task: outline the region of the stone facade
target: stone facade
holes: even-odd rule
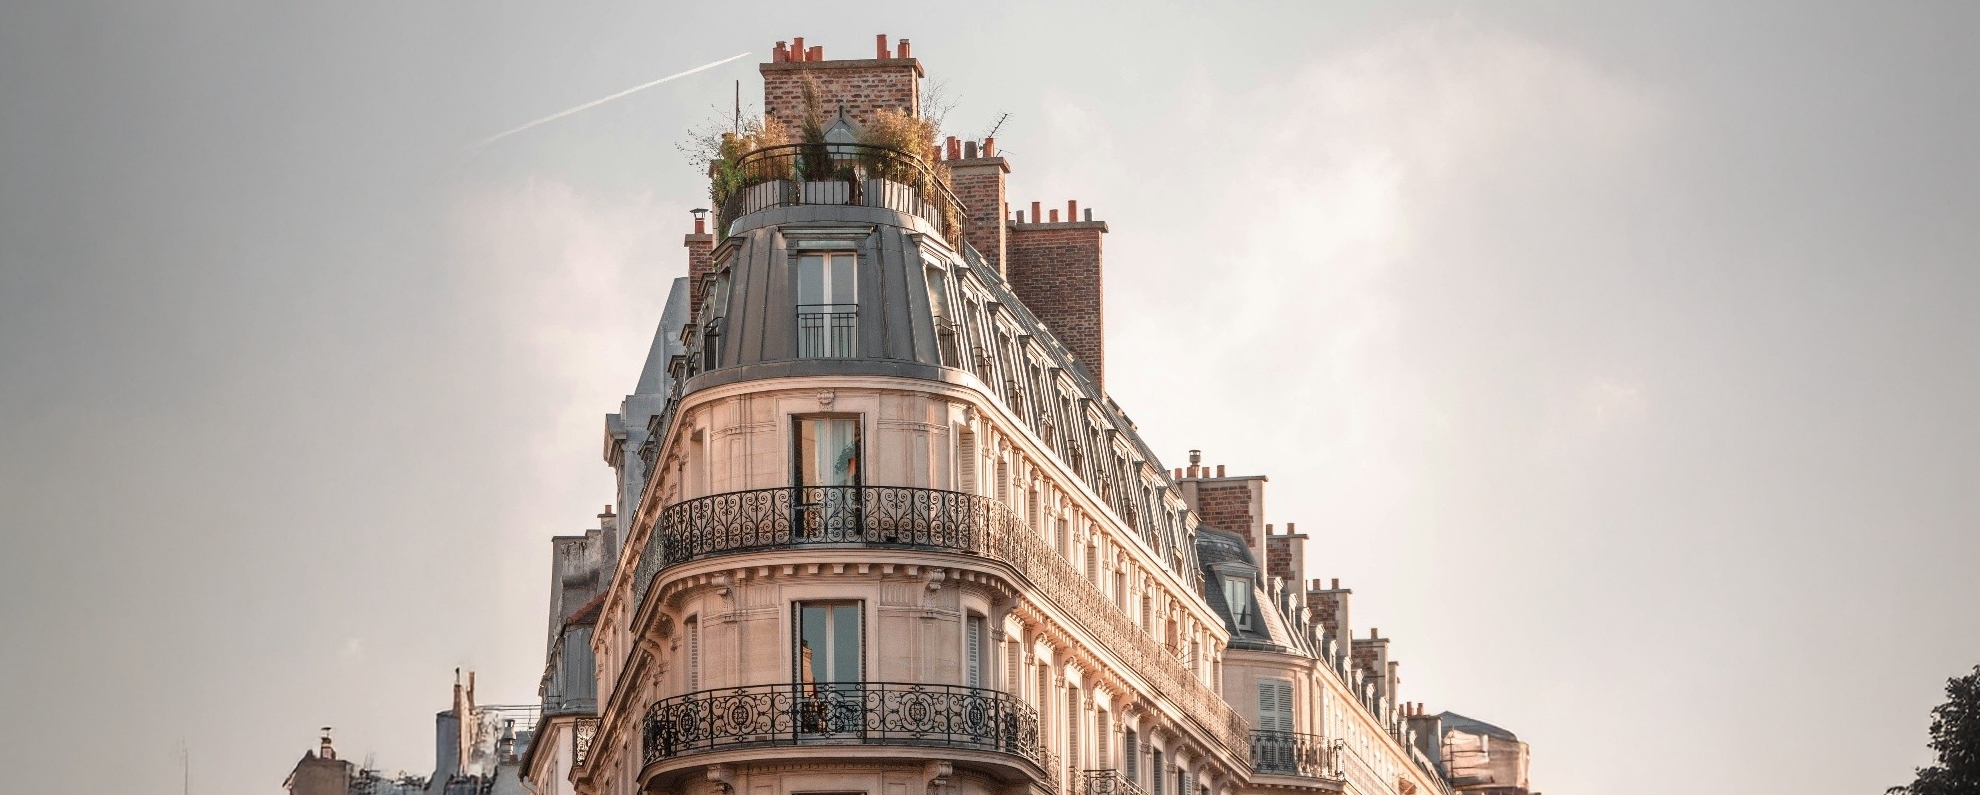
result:
[[[723,238],[687,237],[690,278],[677,281],[636,389],[606,421],[604,459],[617,473],[618,501],[583,538],[558,541],[542,728],[522,760],[534,791],[570,795],[800,795],[1251,795],[1338,792],[1378,795],[1454,792],[1400,706],[1386,640],[1352,643],[1344,588],[1302,590],[1306,536],[1265,526],[1264,477],[1165,469],[1104,388],[1101,237],[1108,229],[1068,206],[1064,217],[1007,218],[1006,164],[990,142],[951,142],[941,163],[964,206],[960,231],[911,208],[943,199],[880,176],[770,186],[790,198],[723,218]],[[918,114],[921,65],[879,38],[874,60],[824,61],[821,47],[780,43],[763,73],[766,114],[790,122],[803,113],[803,87],[859,125],[888,107]],[[570,677],[589,664],[594,683],[583,709],[569,710]]]

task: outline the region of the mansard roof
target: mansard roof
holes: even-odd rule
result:
[[[689,309],[687,277],[679,277],[674,280],[643,367],[633,394],[638,395],[660,394],[666,391],[666,381],[670,356],[684,353],[685,349],[679,337],[679,329],[687,322]]]

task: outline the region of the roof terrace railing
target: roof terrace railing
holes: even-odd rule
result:
[[[717,228],[725,235],[736,220],[751,214],[776,207],[812,205],[845,205],[883,208],[926,219],[954,246],[961,248],[963,204],[951,191],[942,174],[914,155],[890,148],[854,143],[799,143],[765,147],[741,156],[729,169],[718,169],[717,190],[721,197]]]

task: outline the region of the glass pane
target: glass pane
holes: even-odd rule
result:
[[[828,638],[827,627],[827,607],[807,604],[800,607],[801,619],[798,655],[798,678],[801,683],[812,684],[820,681],[821,668],[825,663],[824,655]]]
[[[828,303],[825,291],[825,257],[818,255],[807,255],[800,258],[798,268],[798,304],[821,304]]]
[[[860,610],[858,604],[841,604],[832,607],[833,641],[831,670],[827,674],[829,682],[858,682],[861,678]]]
[[[838,254],[830,256],[829,267],[830,291],[827,300],[823,303],[842,304],[856,304],[855,278],[856,274],[856,257],[850,254]]]
[[[860,453],[859,420],[855,418],[800,419],[798,431],[798,486],[857,486],[860,481]]]

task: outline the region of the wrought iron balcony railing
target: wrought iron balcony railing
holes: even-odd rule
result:
[[[1343,777],[1336,742],[1317,735],[1274,731],[1252,731],[1251,736],[1251,766],[1255,773],[1336,779]]]
[[[658,572],[686,562],[715,556],[811,546],[850,546],[937,550],[981,556],[1007,565],[1094,635],[1096,641],[1174,702],[1235,759],[1247,758],[1250,726],[1181,660],[1139,629],[1117,605],[1019,517],[995,498],[929,488],[864,486],[860,487],[790,487],[732,492],[679,501],[662,509],[635,570],[635,592],[644,597]]]
[[[1078,795],[1145,795],[1142,788],[1118,770],[1108,769],[1090,769],[1080,772],[1080,785]]]
[[[845,304],[799,305],[797,310],[798,354],[800,358],[848,358],[857,356],[857,305]]]
[[[775,207],[807,205],[847,205],[883,208],[926,219],[952,244],[960,247],[963,207],[941,175],[916,156],[890,148],[852,143],[801,143],[765,147],[742,156],[732,166],[721,167],[713,174],[720,203],[718,226],[725,233],[737,218]]]
[[[688,754],[760,746],[896,745],[984,750],[1015,755],[1044,769],[1047,763],[1035,711],[1015,696],[994,690],[937,684],[868,682],[807,685],[787,683],[702,691],[669,698],[652,704],[645,715],[644,760],[648,764]]]

